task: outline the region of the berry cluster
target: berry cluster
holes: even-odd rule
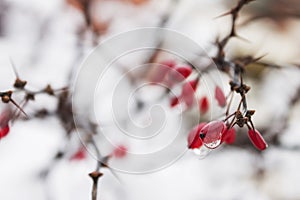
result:
[[[222,91],[218,86],[215,89],[215,98],[221,108],[227,106],[224,121],[212,121],[208,123],[201,123],[199,124],[191,130],[188,136],[188,147],[191,149],[200,148],[204,145],[208,148],[212,149],[216,148],[223,143],[231,144],[235,141],[236,133],[234,126],[242,127],[247,126],[248,130],[248,136],[253,145],[259,150],[265,150],[268,146],[260,133],[256,130],[252,121],[252,115],[256,112],[253,110],[249,110],[248,108],[246,95],[250,89],[250,87],[244,83],[243,78],[247,67],[251,64],[259,64],[266,67],[278,67],[278,66],[265,63],[259,61],[262,57],[255,58],[251,56],[246,56],[234,59],[227,58],[224,50],[230,39],[235,37],[237,38],[241,38],[236,31],[236,23],[239,13],[244,6],[255,0],[240,0],[235,7],[234,7],[220,17],[230,15],[232,24],[229,34],[221,40],[217,39],[216,41],[217,53],[212,59],[219,70],[228,75],[232,79],[229,83],[231,91],[229,95],[229,102]],[[229,115],[231,104],[235,93],[240,97],[240,102],[235,112]],[[206,111],[208,108],[207,100],[203,99],[199,102],[200,107],[200,111]]]
[[[152,77],[151,82],[156,84],[160,84],[164,85],[167,89],[168,94],[175,86],[180,86],[180,94],[175,96],[170,96],[170,106],[175,107],[182,103],[185,107],[185,109],[191,109],[195,104],[196,100],[195,93],[199,86],[200,80],[200,74],[196,73],[193,67],[187,64],[179,64],[172,60],[167,60],[160,62],[160,66],[162,66],[158,72]],[[209,110],[210,104],[208,97],[204,96],[198,100],[199,109],[202,114],[205,114]],[[215,93],[215,97],[219,105],[224,107],[226,103],[226,99],[224,94],[220,87],[216,85]],[[193,73],[197,74],[196,78],[192,76]]]
[[[247,109],[246,95],[250,89],[243,81],[243,68],[239,65],[235,65],[236,69],[239,69],[238,73],[234,72],[233,77],[234,77],[229,83],[231,91],[229,95],[230,99],[227,104],[227,99],[222,89],[217,85],[215,86],[214,93],[214,99],[219,107],[224,108],[227,106],[227,110],[223,121],[218,120],[205,123],[200,123],[191,130],[188,136],[188,146],[190,149],[201,148],[203,145],[210,149],[214,149],[223,143],[232,144],[234,143],[236,136],[236,131],[234,126],[243,127],[246,125],[248,128],[248,134],[249,138],[255,147],[259,150],[263,150],[267,148],[267,144],[259,132],[255,128],[251,118],[255,111]],[[181,91],[180,95],[171,97],[170,100],[170,106],[175,107],[182,103],[185,105],[185,109],[191,109],[195,105],[196,97],[195,93],[199,86],[200,74],[189,65],[178,65],[174,60],[167,60],[159,63],[164,66],[155,77],[154,83],[166,84],[169,92],[175,85],[180,85]],[[203,96],[198,100],[199,110],[200,114],[205,114],[209,110],[210,104],[207,96]],[[240,102],[235,112],[229,114],[232,100],[234,93],[238,94],[241,98]],[[196,78],[189,78],[193,72],[197,74]],[[257,60],[248,57],[247,61]],[[243,106],[243,112],[240,110]],[[242,63],[240,59],[238,63]]]
[[[187,139],[188,143],[188,148],[191,149],[195,149],[200,148],[204,145],[206,147],[210,149],[214,149],[221,145],[223,143],[231,144],[234,143],[236,136],[236,131],[234,127],[229,128],[225,125],[224,121],[212,121],[208,123],[204,122],[199,124],[192,129],[189,134]],[[249,128],[248,133],[249,138],[253,145],[259,150],[264,150],[266,149],[268,145],[267,144],[259,132],[255,129],[253,129]]]

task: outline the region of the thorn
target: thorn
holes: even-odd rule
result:
[[[19,78],[19,74],[18,73],[15,65],[11,57],[9,57],[10,62],[14,73],[16,77],[15,84],[14,82],[14,87],[20,89],[24,89],[24,88],[27,83],[27,81],[24,81]]]
[[[10,102],[11,102],[23,113],[26,117],[27,119],[28,117],[28,116],[25,112],[14,100],[10,98]]]
[[[17,73],[16,67],[11,57],[9,57],[10,62],[13,70],[16,77],[17,78],[19,78],[18,71]]]
[[[213,18],[214,20],[217,19],[221,18],[222,17],[227,16],[232,14],[232,10],[231,10],[229,11],[228,11],[224,13]]]
[[[114,170],[110,167],[107,169],[109,169],[111,173],[121,185],[122,181],[121,180]]]
[[[248,43],[251,44],[251,41],[246,38],[242,37],[242,36],[235,34],[234,37],[236,37],[236,38]]]
[[[267,53],[263,54],[263,55],[256,58],[253,58],[253,62],[256,62],[260,60],[269,54]]]
[[[113,176],[117,179],[120,184],[121,182],[121,181],[119,177],[115,172],[109,165],[108,162],[110,158],[110,156],[106,156],[102,158],[100,162],[101,166],[101,167],[106,168],[110,171]]]
[[[19,117],[22,112],[22,111],[21,111],[18,109],[14,111],[12,119],[13,119],[12,122],[13,124],[18,117]],[[19,104],[22,106],[20,106],[22,109],[23,110],[23,109],[26,105],[28,102],[29,101],[25,99]]]
[[[274,64],[265,63],[261,62],[258,62],[258,63],[263,65],[263,66],[277,69],[282,69],[282,66],[281,66]]]

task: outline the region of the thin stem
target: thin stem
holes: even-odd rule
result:
[[[226,117],[223,121],[225,122],[233,116],[236,115],[236,112],[233,113]]]
[[[232,102],[234,94],[232,90],[230,93],[230,98],[227,108],[225,115],[228,116]]]

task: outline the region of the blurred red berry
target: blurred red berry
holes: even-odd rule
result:
[[[168,77],[170,81],[175,82],[180,82],[187,78],[192,72],[192,68],[189,66],[179,66],[181,67],[177,67],[174,69],[169,71]]]
[[[113,151],[112,155],[117,158],[122,158],[126,156],[127,155],[127,151],[128,151],[126,146],[122,145],[120,145],[116,147]]]
[[[192,107],[192,106],[194,102],[195,95],[194,94],[196,90],[198,85],[199,79],[194,79],[196,80],[192,80],[187,82],[183,85],[182,90],[181,97],[185,103],[187,107],[188,108]]]
[[[192,93],[188,93],[190,94],[182,95],[182,98],[185,103],[187,108],[191,108],[193,106],[194,102],[194,94]]]
[[[209,102],[207,97],[205,96],[201,98],[199,102],[199,109],[201,113],[201,114],[205,114],[209,109]]]
[[[8,135],[9,131],[10,130],[9,125],[7,125],[5,126],[0,128],[0,139],[1,139]]]
[[[190,86],[188,87],[191,87],[192,88],[194,92],[195,92],[198,86],[199,80],[198,78],[194,80],[192,80],[186,83]]]
[[[12,113],[10,109],[5,109],[0,115],[0,139],[1,139],[8,135],[9,131],[10,131],[9,122],[10,121],[12,117]]]
[[[204,137],[203,142],[206,147],[212,149],[216,148],[217,147],[221,144],[222,136],[226,127],[225,123],[222,121],[212,121],[204,126],[201,130],[201,133],[199,133],[204,135]]]
[[[217,101],[219,106],[222,107],[224,107],[226,104],[226,98],[223,92],[219,86],[216,86],[215,91],[215,97]]]
[[[175,96],[171,98],[170,102],[170,106],[173,107],[174,107],[179,104],[179,100],[178,97]]]
[[[81,148],[71,156],[70,160],[82,160],[86,158],[86,149],[82,148]]]
[[[176,65],[176,62],[173,60],[164,60],[166,61],[162,61],[160,64],[167,67],[172,68]]]
[[[261,134],[256,130],[252,129],[251,128],[248,132],[248,135],[250,140],[255,147],[259,150],[265,150],[268,146]]]
[[[168,60],[161,62],[160,65],[156,71],[156,72],[151,78],[151,82],[155,83],[159,83],[163,82],[167,74],[176,64],[177,63],[173,60]]]
[[[9,109],[5,109],[0,115],[0,127],[4,127],[7,126],[12,117],[12,111]]]
[[[203,143],[201,138],[200,137],[200,132],[202,128],[207,124],[205,123],[201,123],[196,126],[189,132],[187,142],[188,140],[188,147],[189,149],[193,149],[201,147]]]
[[[228,131],[227,126],[222,136],[222,142],[224,142],[228,144],[233,144],[236,138],[236,130],[234,128],[230,128]]]

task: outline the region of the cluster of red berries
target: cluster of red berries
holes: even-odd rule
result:
[[[193,72],[193,68],[186,64],[182,65],[178,65],[174,60],[167,60],[160,63],[163,67],[159,71],[153,78],[152,82],[157,83],[161,83],[165,85],[170,89],[177,84],[181,84],[181,91],[180,95],[172,97],[170,100],[170,107],[174,107],[178,105],[183,102],[187,110],[188,109],[192,108],[195,103],[195,92],[199,86],[200,75],[195,78],[190,80],[187,80]],[[219,106],[224,107],[226,104],[226,98],[222,90],[219,86],[215,86],[215,92],[214,96]],[[209,110],[210,104],[209,100],[207,96],[202,96],[198,101],[199,109],[201,114],[205,114]],[[180,83],[185,82],[182,84]]]
[[[213,122],[205,123],[201,123],[194,127],[190,132],[188,136],[188,148],[193,149],[201,148],[203,145],[210,149],[214,149],[221,145],[223,143],[231,144],[234,143],[236,136],[236,130],[232,127],[228,129],[228,127],[226,126],[224,121],[211,121]],[[248,131],[248,135],[250,140],[255,147],[259,150],[264,150],[266,149],[268,145],[267,144],[260,133],[255,129],[250,128]]]
[[[196,90],[199,86],[200,75],[193,79],[187,80],[193,72],[193,68],[188,65],[178,65],[174,60],[168,60],[161,63],[164,66],[157,75],[153,81],[156,82],[165,84],[168,88],[172,88],[174,85],[179,84],[185,81],[181,86],[181,91],[180,95],[172,97],[170,100],[170,106],[174,107],[178,105],[182,102],[184,103],[186,109],[192,108],[195,102],[195,94]],[[188,147],[191,149],[196,149],[204,146],[210,149],[214,149],[223,143],[231,144],[234,143],[236,136],[236,131],[233,126],[237,124],[241,127],[249,122],[243,118],[236,111],[237,119],[235,124],[227,123],[228,118],[223,121],[214,121],[207,123],[200,123],[191,130],[188,136]],[[248,125],[248,136],[253,145],[259,150],[263,150],[267,148],[267,144],[259,132],[254,127]],[[217,84],[214,93],[214,97],[217,103],[217,105],[223,108],[227,105],[227,100],[222,89]],[[198,100],[199,110],[201,114],[205,114],[209,110],[210,104],[209,100],[207,96],[203,96]],[[236,116],[234,114],[230,116]]]
[[[177,64],[174,60],[166,60],[160,63],[159,64],[159,68],[158,73],[155,73],[155,76],[153,76],[151,81],[154,83],[163,83],[166,85],[171,87],[172,86],[176,83],[178,83],[182,81],[186,78],[192,73],[192,69],[191,67],[187,65],[179,66]]]
[[[236,136],[236,131],[233,126],[236,124],[242,128],[245,124],[248,126],[248,136],[252,143],[257,149],[262,150],[267,149],[267,144],[259,132],[254,127],[251,120],[251,115],[255,112],[250,110],[245,118],[239,111],[231,115],[231,116],[235,116],[236,122],[234,123],[226,123],[230,116],[226,119],[223,121],[214,121],[207,123],[200,123],[191,130],[188,136],[188,147],[191,149],[201,148],[203,145],[210,149],[216,148],[223,143],[231,144],[234,143]],[[179,105],[182,101],[185,105],[186,109],[192,108],[195,102],[195,94],[196,90],[199,86],[199,82],[200,76],[198,75],[195,79],[187,80],[194,70],[190,65],[177,65],[175,61],[169,60],[161,63],[164,67],[155,78],[154,82],[162,83],[171,88],[175,85],[185,81],[181,86],[181,93],[179,96],[175,96],[170,99],[170,106],[173,107]],[[217,84],[214,93],[214,97],[217,103],[217,105],[223,108],[227,105],[227,100],[222,89]],[[209,110],[210,104],[209,100],[206,95],[198,99],[199,110],[201,114],[205,114]],[[251,126],[247,125],[250,121]]]

